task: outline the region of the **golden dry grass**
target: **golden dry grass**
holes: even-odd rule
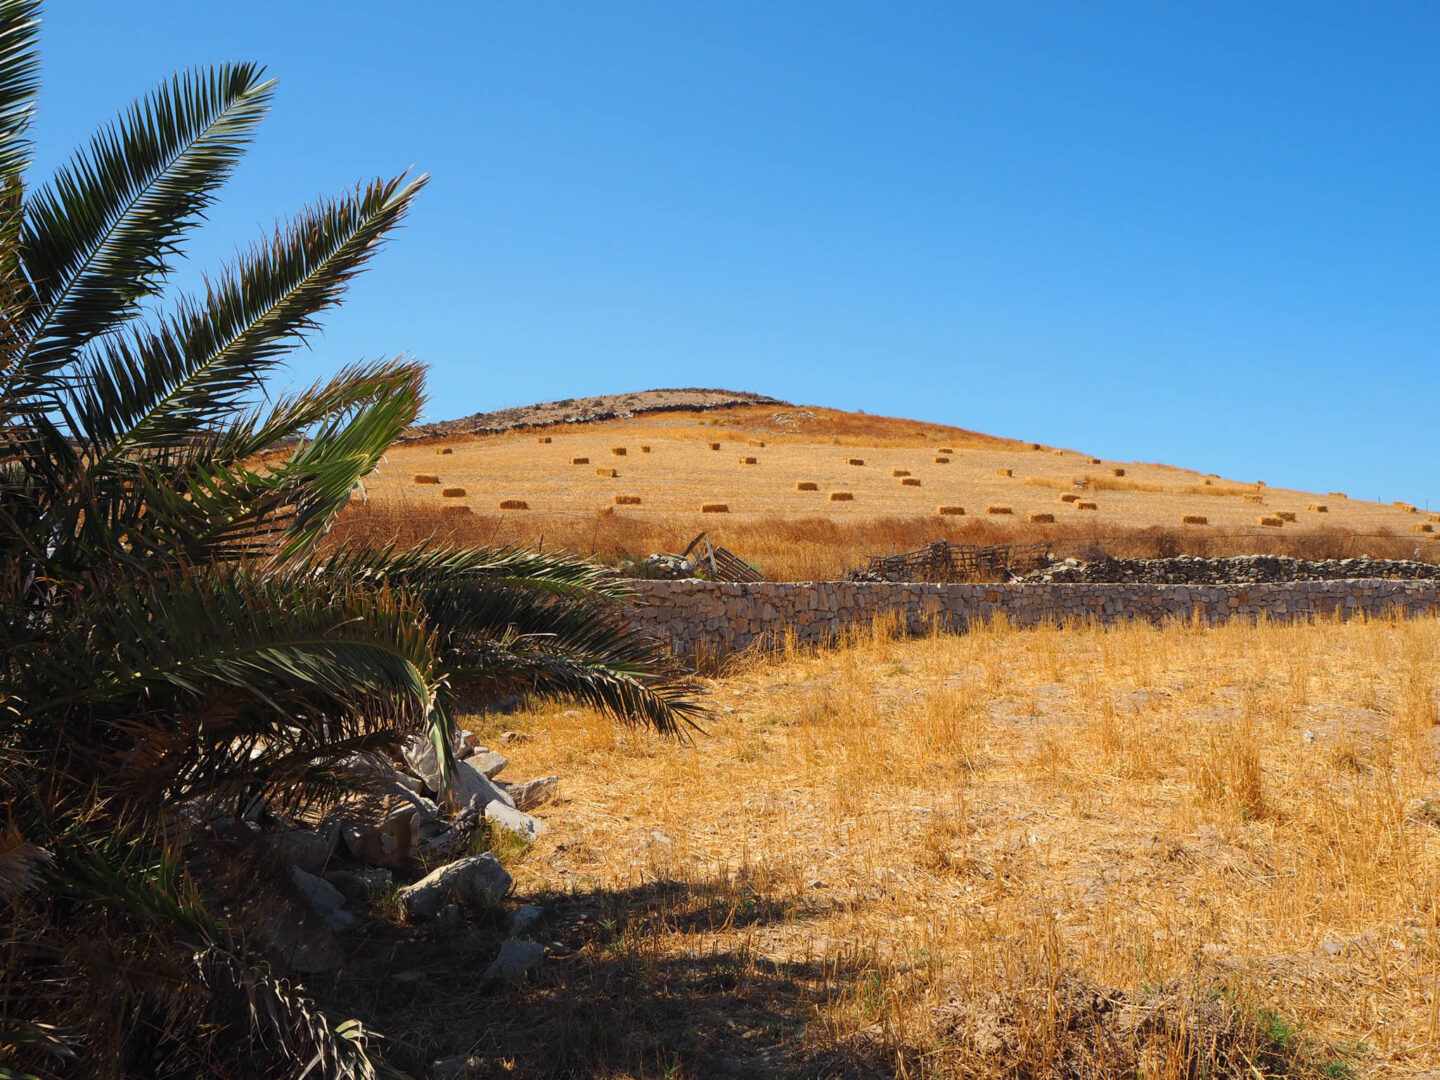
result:
[[[1435,1065],[1440,1048],[1440,803],[1437,764],[1440,622],[1431,619],[1282,626],[1055,628],[976,627],[970,634],[899,640],[883,626],[855,630],[842,648],[750,657],[704,685],[714,719],[692,747],[621,729],[587,710],[555,708],[478,721],[532,735],[508,749],[511,776],[561,775],[562,801],[539,812],[552,830],[513,866],[519,899],[549,902],[562,956],[502,1009],[446,1007],[446,1032],[488,1047],[519,1076],[700,1077],[723,1075],[944,1078],[1198,1076],[1415,1076]],[[1195,1060],[1228,1039],[1239,1049],[1228,1065]],[[1265,1057],[1285,1042],[1284,1061]]]

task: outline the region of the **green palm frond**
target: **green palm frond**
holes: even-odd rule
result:
[[[139,303],[154,293],[173,265],[184,232],[201,216],[238,160],[268,104],[274,82],[262,82],[260,68],[243,63],[178,74],[105,128],[42,188],[28,195],[21,244],[24,272],[33,293],[24,324],[27,346],[23,369],[28,378],[39,378],[73,361],[78,349],[136,313]]]
[[[3,0],[0,4],[0,188],[9,188],[13,184],[17,192],[21,173],[29,163],[31,152],[29,129],[38,88],[39,60],[37,46],[40,0]]]

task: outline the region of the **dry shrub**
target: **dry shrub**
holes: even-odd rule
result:
[[[1075,503],[1075,508],[1079,511],[1098,511],[1098,502],[1081,500]]]
[[[1202,526],[1208,524],[1208,520],[1206,516],[1198,515],[1183,515],[1181,519],[1181,524],[1186,525],[1198,525]]]
[[[923,485],[920,479],[912,477],[906,477],[901,479],[901,486],[913,486],[918,487]]]
[[[1296,512],[1284,511],[1276,511],[1273,515],[1284,521],[1293,523],[1297,520],[1297,516]]]
[[[586,465],[590,464],[590,457],[582,456],[569,458],[569,463],[573,466]]]
[[[965,514],[965,510],[963,506],[953,505],[946,505],[937,507],[937,514],[940,516],[961,516]]]
[[[466,496],[466,489],[462,487],[447,487],[442,489],[441,495],[445,498],[459,498]]]
[[[722,503],[707,503],[701,505],[701,512],[706,514],[725,513],[729,513],[729,508],[728,504]]]
[[[449,447],[440,447],[435,450],[436,455],[449,455],[453,454],[453,448]]]
[[[1014,512],[1012,508],[1008,506],[998,505],[990,505],[986,507],[986,513],[990,515],[1012,515]]]
[[[907,477],[911,475],[910,470],[900,469],[896,469],[892,470],[892,477],[899,478]]]
[[[815,482],[803,482],[797,482],[796,487],[796,491],[818,491],[818,484]]]
[[[528,504],[525,500],[517,499],[506,499],[499,502],[499,509],[504,510],[528,510]]]
[[[738,462],[743,465],[755,465],[758,463],[758,459],[753,456],[745,456],[738,458]]]
[[[832,491],[829,495],[829,501],[833,502],[854,501],[854,493],[847,491]]]
[[[417,474],[412,477],[412,483],[419,485],[437,485],[441,483],[440,476],[432,474]]]
[[[627,452],[627,448],[622,446],[610,447],[610,454],[617,456],[626,456]]]
[[[1002,467],[995,470],[997,476],[1006,477],[1011,477],[1013,474],[1013,469]]]
[[[1264,527],[1279,528],[1283,527],[1284,523],[1280,517],[1263,515],[1256,520],[1259,525]]]
[[[1054,514],[1047,512],[1032,512],[1026,515],[1026,521],[1031,524],[1053,524],[1055,520]]]
[[[1310,504],[1308,510],[1315,513],[1328,513],[1328,505],[1324,504]]]
[[[642,501],[641,497],[637,495],[620,495],[618,494],[614,496],[614,503],[617,505],[641,505]]]

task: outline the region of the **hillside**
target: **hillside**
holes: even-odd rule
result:
[[[389,452],[367,484],[365,502],[348,512],[341,527],[414,537],[441,530],[489,542],[543,543],[619,560],[680,548],[703,529],[774,577],[834,577],[871,555],[944,537],[962,542],[1051,541],[1059,548],[1130,555],[1280,553],[1332,558],[1363,554],[1434,560],[1440,515],[1323,493],[1274,488],[1254,479],[1226,478],[1161,464],[1098,459],[1081,451],[999,438],[946,425],[791,404],[734,392],[668,390],[551,403],[421,427]]]

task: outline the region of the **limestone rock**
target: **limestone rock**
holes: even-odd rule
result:
[[[530,780],[522,783],[502,784],[513,800],[516,809],[526,811],[551,801],[558,792],[558,776],[550,776]]]
[[[510,917],[510,932],[513,937],[520,937],[524,935],[541,921],[544,917],[544,910],[541,906],[527,904],[517,907]]]
[[[522,837],[528,842],[533,842],[547,830],[542,822],[528,814],[498,801],[493,801],[484,808],[486,819]]]
[[[411,735],[406,738],[401,748],[405,764],[414,775],[422,780],[428,790],[432,792],[439,792],[442,787],[441,767],[434,746],[428,738],[417,735]]]
[[[501,754],[494,751],[484,750],[484,752],[478,751],[469,759],[470,763],[488,778],[493,779],[509,764],[508,759]]]
[[[378,822],[359,825],[351,824],[341,829],[341,835],[352,857],[371,865],[387,867],[393,869],[403,869],[412,861],[418,848],[420,829],[417,811],[411,807],[392,811]]]
[[[537,971],[543,959],[545,950],[543,945],[511,937],[503,943],[500,952],[483,975],[482,981],[488,983],[497,982],[506,986],[516,986],[525,980],[527,976]]]
[[[320,874],[334,853],[339,835],[338,823],[330,821],[322,824],[319,829],[298,828],[285,830],[264,836],[261,841],[284,862],[300,868],[310,874]]]
[[[500,901],[511,887],[513,880],[493,855],[488,853],[458,860],[434,871],[418,882],[401,890],[399,896],[407,916],[413,919],[433,919],[447,903],[455,902],[463,907],[484,908]]]
[[[382,867],[375,867],[355,870],[345,869],[332,871],[324,876],[324,880],[336,888],[350,902],[361,904],[371,904],[378,900],[392,883],[394,877],[389,870]]]
[[[355,923],[355,916],[343,910],[345,898],[332,884],[301,869],[297,866],[291,866],[290,879],[331,931],[344,930]]]
[[[487,777],[468,760],[456,763],[450,796],[454,806],[461,808],[474,804],[483,807],[495,800],[513,808],[514,802],[510,795]]]

